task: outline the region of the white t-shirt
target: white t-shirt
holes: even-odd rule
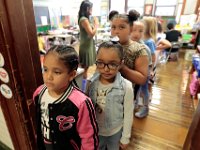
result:
[[[43,135],[46,139],[50,140],[50,136],[49,132],[50,134],[49,119],[49,114],[48,105],[56,101],[57,98],[54,98],[49,95],[48,90],[49,89],[46,89],[42,96],[41,101],[41,127],[43,134]]]

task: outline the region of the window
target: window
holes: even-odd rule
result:
[[[128,11],[132,9],[134,9],[139,12],[141,16],[144,14],[144,6],[145,0],[128,0],[128,10],[127,8]]]
[[[178,1],[176,0],[166,0],[168,1],[161,0],[157,0],[156,3],[156,8],[155,15],[158,16],[175,16],[175,12],[176,6]]]
[[[158,16],[174,16],[175,8],[174,6],[170,7],[156,7],[156,10],[155,15]]]
[[[176,5],[177,4],[177,0],[157,0],[156,5],[159,6],[163,6]]]
[[[110,11],[115,10],[116,10],[120,13],[124,13],[125,11],[125,0],[116,0],[118,1],[114,0],[111,0],[111,6]]]

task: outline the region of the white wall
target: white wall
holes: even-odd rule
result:
[[[154,0],[146,0],[145,3],[146,4],[153,4],[154,2]]]
[[[7,146],[12,149],[14,149],[13,146],[9,132],[7,127],[6,124],[5,120],[1,107],[0,108],[0,141]]]
[[[83,1],[81,0],[43,0],[45,1],[37,0],[33,0],[33,6],[46,6],[50,8],[55,8],[62,9],[63,13],[63,15],[73,15],[71,16],[76,15],[76,16],[78,15],[78,11],[81,3]]]
[[[186,3],[184,11],[184,15],[193,14],[195,13],[196,6],[197,2],[197,0],[186,0]]]

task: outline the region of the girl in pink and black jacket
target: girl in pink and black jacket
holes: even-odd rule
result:
[[[95,114],[94,108],[92,103],[89,97],[88,97],[73,84],[73,81],[76,75],[76,71],[78,66],[78,57],[76,52],[73,47],[67,46],[53,46],[47,53],[44,58],[43,69],[43,75],[44,85],[40,86],[34,93],[33,98],[35,103],[36,109],[37,145],[38,149],[45,150],[97,150],[99,142],[98,141],[98,131]]]

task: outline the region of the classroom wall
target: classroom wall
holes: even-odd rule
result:
[[[146,4],[153,4],[154,2],[154,0],[146,0],[145,3]]]
[[[195,13],[196,5],[198,0],[186,0],[186,3],[184,11],[184,15],[193,14]]]

